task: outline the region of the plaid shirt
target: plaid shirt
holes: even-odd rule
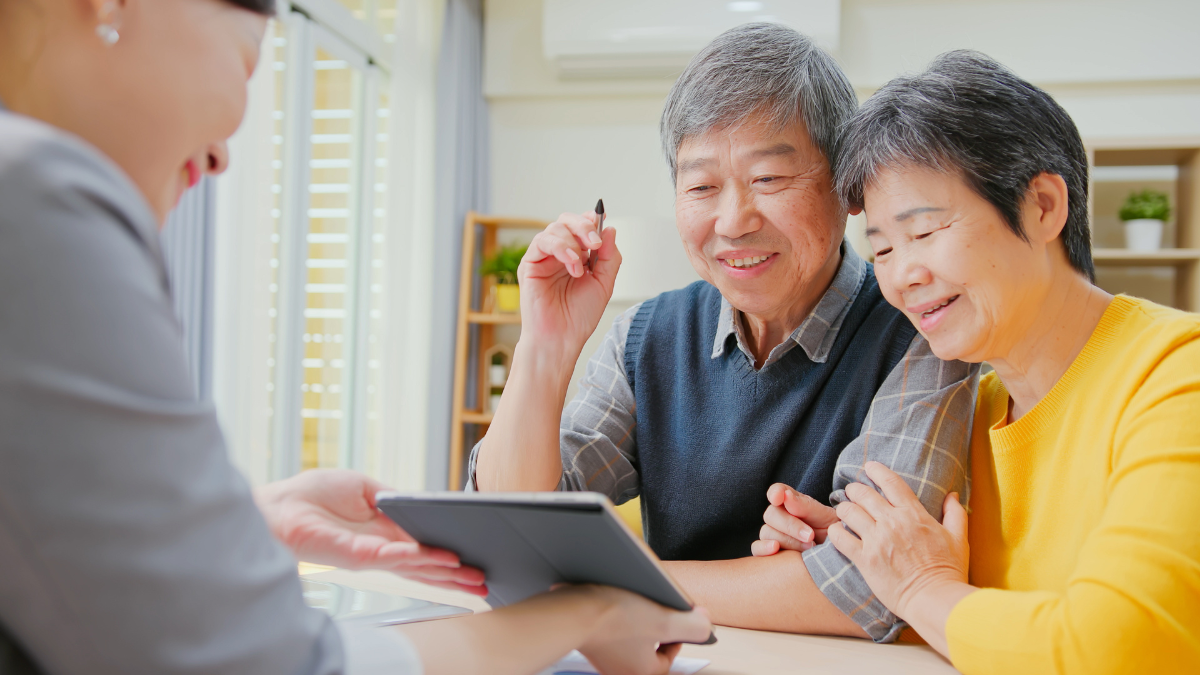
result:
[[[979,369],[977,365],[942,361],[932,354],[927,342],[918,335],[875,395],[860,436],[840,453],[829,500],[834,504],[844,500],[844,489],[851,481],[871,484],[862,470],[867,461],[880,461],[904,477],[928,511],[940,520],[943,499],[950,492],[958,492],[964,504],[969,496],[968,445]],[[565,407],[560,427],[560,449],[564,472],[558,490],[599,491],[618,504],[638,496],[640,488],[636,438],[636,401],[625,372],[625,345],[630,325],[641,306],[635,305],[616,319],[598,352],[590,359],[576,397]],[[805,552],[803,558],[812,578],[826,597],[861,626],[877,642],[892,642],[906,625],[880,603],[852,563],[827,542]],[[843,246],[843,260],[831,285],[812,312],[789,337],[771,351],[762,368],[768,367],[799,346],[813,362],[825,363],[845,317],[866,279],[866,264],[850,246]],[[741,313],[723,299],[711,359],[725,356],[729,334],[735,334],[737,347],[752,365],[755,361],[742,328]],[[468,489],[473,489],[479,444],[471,452]]]

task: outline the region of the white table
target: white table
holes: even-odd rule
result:
[[[926,675],[952,674],[958,672],[929,647],[920,645],[877,645],[865,640],[798,635],[719,627],[715,630],[719,643],[709,646],[686,645],[681,652],[685,656],[707,659],[713,662],[699,675],[763,675],[807,673],[828,673],[832,675],[868,675],[899,674]],[[465,607],[477,612],[489,609],[483,600],[464,593],[433,588],[383,572],[357,572],[334,570],[305,575],[309,578],[333,582],[360,589],[377,591]]]

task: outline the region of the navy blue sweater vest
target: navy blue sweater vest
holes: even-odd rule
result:
[[[798,345],[778,361],[756,372],[730,334],[724,356],[711,358],[721,306],[720,291],[703,281],[646,301],[632,320],[625,349],[626,372],[636,400],[636,431],[644,529],[647,542],[662,560],[716,560],[748,556],[761,528],[768,486],[776,482],[786,483],[827,504],[839,452],[858,436],[874,395],[906,351],[916,332],[910,322],[883,299],[870,265],[867,278],[843,322],[826,363],[814,363]]]

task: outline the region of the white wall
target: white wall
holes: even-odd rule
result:
[[[991,55],[1054,95],[1074,117],[1085,138],[1200,136],[1200,3],[1193,0],[843,0],[839,58],[863,99],[894,75],[919,69],[937,54],[953,48],[975,48]],[[485,88],[492,114],[493,207],[497,213],[551,219],[565,210],[585,211],[603,196],[625,257],[610,316],[619,308],[696,279],[675,236],[671,187],[659,148],[657,123],[671,79],[560,80],[541,50],[542,0],[485,0]],[[595,337],[584,353],[589,356],[599,342]]]

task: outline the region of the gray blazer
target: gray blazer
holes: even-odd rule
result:
[[[153,215],[135,187],[111,161],[78,138],[0,108],[0,637],[0,671],[21,672],[26,658],[46,673],[339,673],[345,668],[340,632],[323,613],[305,606],[292,555],[271,535],[244,479],[229,461],[213,406],[194,399]]]

